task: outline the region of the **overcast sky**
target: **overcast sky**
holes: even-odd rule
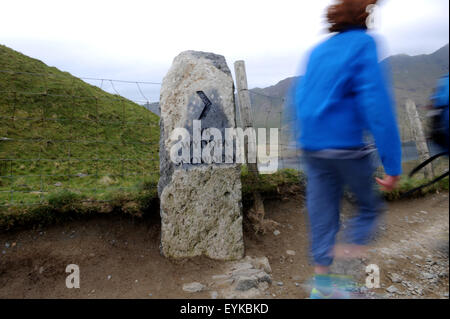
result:
[[[15,0],[2,2],[0,24],[0,43],[77,76],[138,81],[161,82],[176,55],[185,50],[198,50],[212,52],[224,55],[231,70],[235,60],[246,60],[249,87],[264,87],[275,84],[282,79],[301,73],[302,62],[311,47],[326,37],[324,18],[324,13],[331,0],[222,0],[197,0],[123,1],[66,0],[52,1],[48,0],[30,1]],[[385,0],[380,2],[375,31],[381,40],[382,56],[404,53],[412,55],[432,53],[449,42],[449,0]],[[159,86],[141,85],[144,95],[153,101],[158,100]],[[118,89],[128,92],[137,89],[131,86]],[[136,92],[131,98],[140,99]]]

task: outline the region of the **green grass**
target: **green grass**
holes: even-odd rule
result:
[[[407,199],[420,197],[441,191],[449,192],[449,178],[447,177],[432,185],[424,188],[403,198],[403,195],[415,188],[428,183],[431,179],[426,179],[421,171],[411,178],[408,177],[409,172],[419,164],[418,160],[403,163],[403,174],[395,190],[388,192],[383,192],[383,195],[386,200],[391,201],[402,199]],[[433,166],[435,177],[440,176],[444,172],[448,170],[449,166],[448,158],[441,158],[434,161]]]
[[[411,190],[419,186],[426,184],[427,180],[422,179],[402,177],[396,189],[390,192],[383,192],[384,198],[389,201],[393,201],[401,199],[407,199],[416,198],[424,196],[428,194],[435,193],[441,191],[449,192],[449,181],[448,177],[428,187],[422,189],[404,198],[402,196]]]
[[[68,191],[62,191],[54,193],[48,196],[45,203],[35,205],[15,206],[10,207],[0,212],[0,230],[5,231],[14,229],[36,227],[70,221],[79,219],[107,214],[142,218],[152,216],[159,213],[159,202],[157,197],[155,184],[149,189],[143,187],[132,192],[122,192],[110,193],[107,201],[89,201],[89,197],[76,193]],[[150,185],[144,183],[141,185]]]
[[[0,212],[0,230],[7,230],[22,227],[30,227],[40,225],[46,225],[60,222],[105,214],[117,214],[125,216],[144,217],[159,215],[159,202],[157,194],[157,181],[148,180],[138,184],[135,191],[125,192],[110,192],[103,202],[90,202],[91,196],[67,191],[56,192],[49,196],[44,203],[36,205],[29,205],[10,207]],[[294,187],[295,191],[304,193],[306,179],[303,173],[290,169],[281,170],[274,174],[268,175],[262,175],[256,180],[248,173],[244,165],[241,173],[242,187],[242,195],[244,207],[244,211],[251,206],[253,198],[252,193],[258,190],[264,199],[275,198],[282,198],[285,190]],[[403,177],[397,189],[393,192],[383,194],[386,200],[398,200],[402,194],[413,188],[426,182],[423,178],[409,179]],[[438,191],[449,191],[449,181],[447,177],[440,182],[419,192],[410,197],[417,197]]]
[[[285,186],[290,186],[295,185],[304,186],[306,182],[306,178],[302,172],[292,169],[286,169],[280,170],[274,174],[269,174],[259,175],[257,180],[254,179],[252,175],[248,172],[247,168],[244,164],[242,167],[241,182],[242,180],[242,190],[243,198],[249,197],[255,191],[266,197],[271,196],[278,193],[280,187]]]
[[[111,197],[116,191],[137,190],[140,183],[157,181],[159,177],[159,118],[145,108],[117,95],[112,95],[69,74],[0,45],[0,70],[9,71],[0,73],[0,204],[22,205],[43,203],[55,193],[71,192],[91,200],[102,200]]]
[[[112,214],[137,217],[150,217],[159,214],[159,202],[157,192],[157,181],[149,180],[139,183],[134,191],[126,192],[110,192],[104,197],[104,201],[92,201],[92,195],[61,190],[50,195],[40,204],[7,207],[0,211],[0,230],[6,230],[52,224],[77,219],[105,214]],[[283,187],[297,186],[301,188],[305,181],[304,175],[296,170],[286,169],[270,175],[260,175],[258,182],[254,180],[243,165],[241,173],[243,201],[244,207],[251,205],[253,192],[258,190],[264,198],[276,198],[281,196]]]

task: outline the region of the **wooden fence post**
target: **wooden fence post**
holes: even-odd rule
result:
[[[430,155],[426,139],[420,118],[417,110],[416,105],[411,99],[407,99],[406,104],[406,111],[409,119],[411,130],[412,128],[412,134],[415,141],[420,161],[424,161],[428,159]],[[423,170],[425,179],[429,179],[433,177],[433,170],[431,165],[427,165]]]
[[[251,103],[250,96],[248,89],[247,76],[246,77],[245,62],[241,60],[234,63],[236,80],[237,91],[239,110],[242,128],[244,131],[248,128],[253,128],[254,126],[253,115],[251,107]],[[258,175],[257,163],[246,163],[250,174]],[[244,146],[245,150],[245,157],[248,162],[248,145],[246,142]],[[254,150],[257,150],[255,146]]]
[[[254,127],[253,116],[249,91],[244,61],[241,60],[234,63],[239,110],[242,128],[245,132],[245,129]],[[252,222],[256,232],[260,231],[264,233],[269,230],[271,230],[279,224],[274,221],[264,219],[265,211],[262,197],[258,191],[253,191],[253,197],[254,201],[253,208],[249,210],[248,217]],[[246,163],[252,183],[252,187],[256,187],[259,182],[259,177],[257,165],[257,160],[256,163]],[[248,162],[248,145],[244,142],[244,154]],[[252,150],[257,150],[257,144]],[[257,141],[251,141],[252,143]]]

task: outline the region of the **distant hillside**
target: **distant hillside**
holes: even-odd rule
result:
[[[143,106],[150,111],[159,116],[160,116],[160,111],[159,102],[150,103],[148,102],[143,105]]]
[[[422,106],[429,104],[429,98],[435,85],[439,77],[449,72],[449,46],[448,44],[432,54],[426,55],[411,56],[405,55],[398,55],[392,56],[383,61],[389,63],[393,75],[396,98],[399,104],[404,104],[407,97],[413,99],[417,105]]]
[[[449,72],[449,44],[433,53],[428,55],[408,56],[410,55],[398,55],[392,56],[382,61],[382,63],[388,63],[391,69],[393,80],[395,96],[398,118],[400,125],[401,134],[404,141],[411,140],[411,133],[405,111],[405,102],[407,98],[414,100],[417,105],[422,118],[426,112],[424,106],[429,104],[429,98],[432,93],[437,81],[439,77]],[[265,126],[267,122],[273,125],[280,122],[280,118],[279,114],[282,112],[285,119],[283,122],[292,118],[292,114],[289,114],[289,110],[282,108],[283,102],[281,99],[286,99],[288,95],[288,91],[299,77],[292,77],[283,80],[275,85],[264,88],[256,88],[251,90],[252,105],[255,107],[254,113],[257,126]],[[270,98],[262,96],[265,95],[277,98]]]
[[[283,97],[287,96],[289,90],[292,86],[293,81],[294,81],[299,77],[289,77],[279,82],[275,85],[264,88],[263,89],[259,88],[255,88],[250,91],[252,91],[256,93],[260,93],[265,94],[271,96],[279,97]]]
[[[141,106],[117,95],[112,95],[75,77],[4,46],[0,46],[0,205],[9,202],[36,202],[54,192],[64,189],[85,191],[91,196],[102,197],[107,189],[134,187],[139,181],[143,181],[151,172],[157,180],[159,163],[158,158],[159,128],[158,117]]]
[[[407,56],[409,55],[398,55],[390,57],[385,60],[390,65],[394,82],[395,98],[397,106],[397,112],[403,140],[411,140],[411,133],[405,109],[405,100],[409,98],[415,101],[422,119],[425,120],[426,106],[430,104],[430,98],[436,85],[438,78],[449,72],[449,44],[429,55]]]

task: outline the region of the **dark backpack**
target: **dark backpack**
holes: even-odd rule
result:
[[[428,120],[430,124],[430,137],[433,142],[438,145],[443,149],[448,151],[449,147],[448,136],[449,132],[448,131],[448,127],[446,124],[446,119],[448,122],[448,105],[447,107],[435,108],[427,113]]]
[[[429,111],[427,115],[430,123],[430,136],[434,143],[440,146],[445,151],[449,152],[449,79],[448,75],[440,79],[436,88],[435,92],[431,98],[433,103],[433,109]]]
[[[433,108],[429,111],[427,115],[430,125],[430,138],[438,145],[442,148],[441,152],[431,157],[420,164],[410,172],[409,177],[411,177],[427,165],[436,159],[442,156],[448,156],[449,152],[449,79],[448,75],[440,79],[434,95],[431,98],[433,102]],[[449,176],[449,171],[446,172],[430,181],[403,194],[401,197],[406,197],[425,187],[427,187]]]

